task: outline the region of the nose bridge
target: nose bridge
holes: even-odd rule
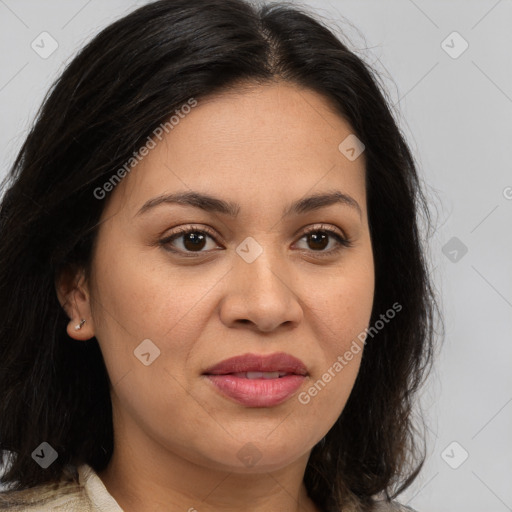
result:
[[[234,263],[232,278],[232,285],[228,291],[227,304],[230,304],[225,311],[225,318],[231,322],[239,320],[250,321],[258,326],[260,330],[272,330],[282,323],[289,322],[295,323],[299,322],[302,315],[300,306],[292,284],[290,274],[284,261],[285,257],[278,248],[273,248],[273,236],[259,237],[259,241],[251,237],[246,238],[236,249],[237,254]]]
[[[261,287],[266,288],[269,286],[277,291],[283,286],[287,286],[286,277],[288,273],[285,260],[286,257],[278,245],[275,234],[268,232],[265,235],[261,234],[246,237],[238,246],[236,250],[238,257],[235,261],[235,267],[240,269],[245,279],[250,281],[252,287]]]

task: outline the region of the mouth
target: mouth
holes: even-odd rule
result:
[[[221,395],[247,407],[271,407],[281,404],[293,396],[309,374],[306,367],[302,361],[288,354],[282,353],[268,355],[246,354],[225,360],[207,369],[203,374],[207,379]]]
[[[210,375],[226,375],[231,374],[239,377],[251,379],[270,379],[281,378],[287,375],[298,375],[305,376],[309,374],[304,363],[300,359],[285,353],[281,352],[268,355],[248,354],[237,356],[224,360],[217,364],[207,369],[203,374]]]
[[[241,372],[225,374],[223,375],[232,375],[236,377],[251,379],[272,379],[281,378],[290,375],[295,375],[292,373],[277,371],[262,372],[256,371],[249,371],[247,372]]]

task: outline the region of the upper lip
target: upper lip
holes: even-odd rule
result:
[[[287,353],[280,352],[272,354],[266,355],[248,353],[230,358],[222,361],[207,369],[203,374],[216,375],[224,375],[232,373],[237,373],[254,371],[265,372],[273,372],[277,371],[307,376],[308,374],[307,368],[301,360]]]

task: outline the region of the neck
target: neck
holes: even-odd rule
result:
[[[274,471],[269,471],[238,473],[203,466],[167,450],[160,445],[156,446],[149,443],[141,437],[136,443],[131,442],[130,446],[136,446],[137,450],[114,447],[113,455],[106,469],[98,473],[109,492],[125,512],[183,511],[194,512],[233,512],[243,510],[247,512],[266,512],[273,510],[292,512],[320,512],[308,496],[303,481],[303,477],[309,453],[285,467]],[[127,447],[128,443],[122,443],[122,447]]]
[[[137,428],[126,429],[124,422],[119,422],[117,426],[113,454],[108,466],[98,474],[107,489],[125,512],[187,511],[192,512],[240,512],[267,512],[272,509],[287,512],[320,512],[308,496],[303,481],[304,473],[309,456],[309,451],[287,466],[274,470],[257,470],[257,466],[240,472],[240,468],[219,467],[213,462],[208,465],[192,459],[190,451],[179,447],[169,449],[151,439]]]

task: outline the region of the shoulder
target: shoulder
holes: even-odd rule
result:
[[[82,465],[77,468],[75,479],[52,484],[46,484],[18,491],[8,490],[0,493],[0,510],[8,510],[14,512],[92,512],[98,510],[117,512],[122,510],[105,488],[101,480],[90,466]]]
[[[62,482],[60,483],[39,485],[34,487],[17,491],[10,490],[0,493],[0,510],[9,510],[14,512],[31,511],[35,512],[58,511],[70,511],[81,510],[77,507],[83,504],[83,498],[80,486],[76,483],[70,482]]]

